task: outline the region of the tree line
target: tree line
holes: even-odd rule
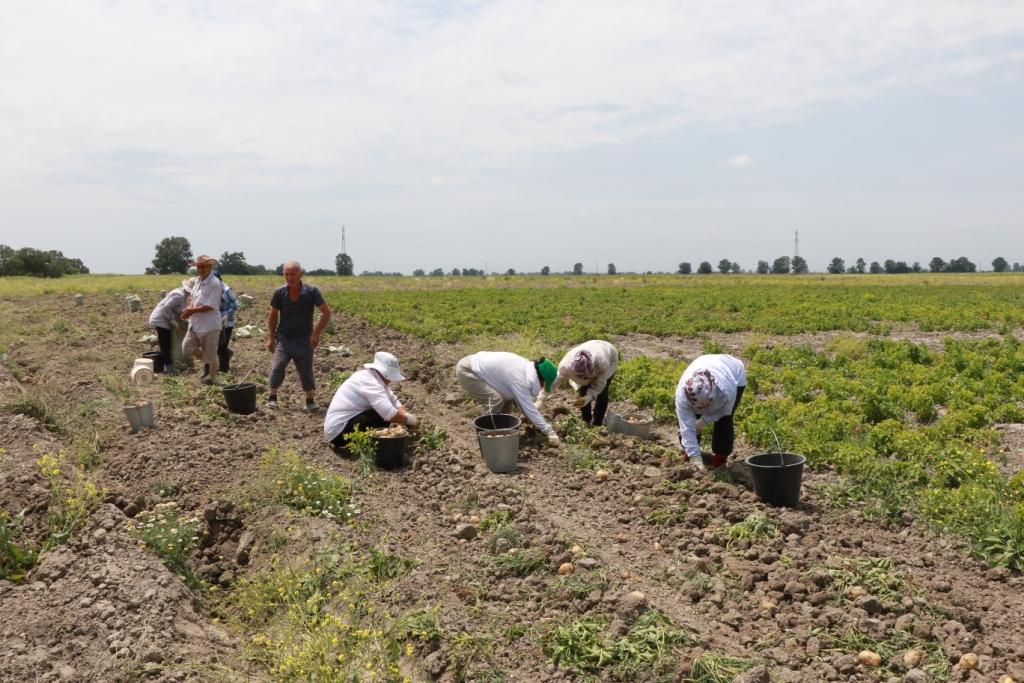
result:
[[[73,259],[65,257],[61,251],[51,250],[45,251],[27,247],[16,250],[7,245],[0,244],[0,276],[29,276],[55,278],[73,274],[88,274],[89,270],[80,259]]]

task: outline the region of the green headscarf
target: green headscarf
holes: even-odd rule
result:
[[[551,387],[557,376],[557,366],[545,358],[542,358],[535,363],[539,376],[543,379],[546,391],[550,391]]]

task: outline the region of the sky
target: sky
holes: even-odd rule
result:
[[[287,0],[4,0],[0,5],[0,244],[60,250],[98,272],[141,273],[162,237],[186,236],[196,255],[242,251],[250,263],[272,266],[296,258],[307,268],[333,267],[343,225],[356,272],[467,268],[565,271],[580,261],[588,271],[674,271],[680,262],[733,260],[746,269],[794,252],[794,234],[812,270],[823,270],[831,258],[920,261],[965,255],[987,270],[995,256],[1024,263],[1024,2],[977,0],[811,0],[689,1],[555,0],[402,2]]]

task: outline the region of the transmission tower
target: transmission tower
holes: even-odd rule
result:
[[[799,232],[800,231],[796,230],[794,240],[794,260],[799,257]]]
[[[347,255],[346,242],[345,227],[343,225],[342,230],[342,253]]]

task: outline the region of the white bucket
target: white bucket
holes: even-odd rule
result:
[[[139,386],[146,385],[152,383],[155,379],[151,360],[148,359],[151,367],[147,367],[144,365],[135,365],[131,371],[130,377],[133,384]]]
[[[133,405],[127,405],[123,406],[123,410],[129,422],[132,433],[138,432],[142,427],[151,428],[155,426],[155,414],[152,402],[147,401]]]
[[[155,371],[153,359],[140,357],[135,359],[133,363],[133,367],[144,367],[148,368],[151,372]]]
[[[75,294],[74,296],[75,306],[78,307],[82,306],[84,301],[84,296],[81,294]]]

